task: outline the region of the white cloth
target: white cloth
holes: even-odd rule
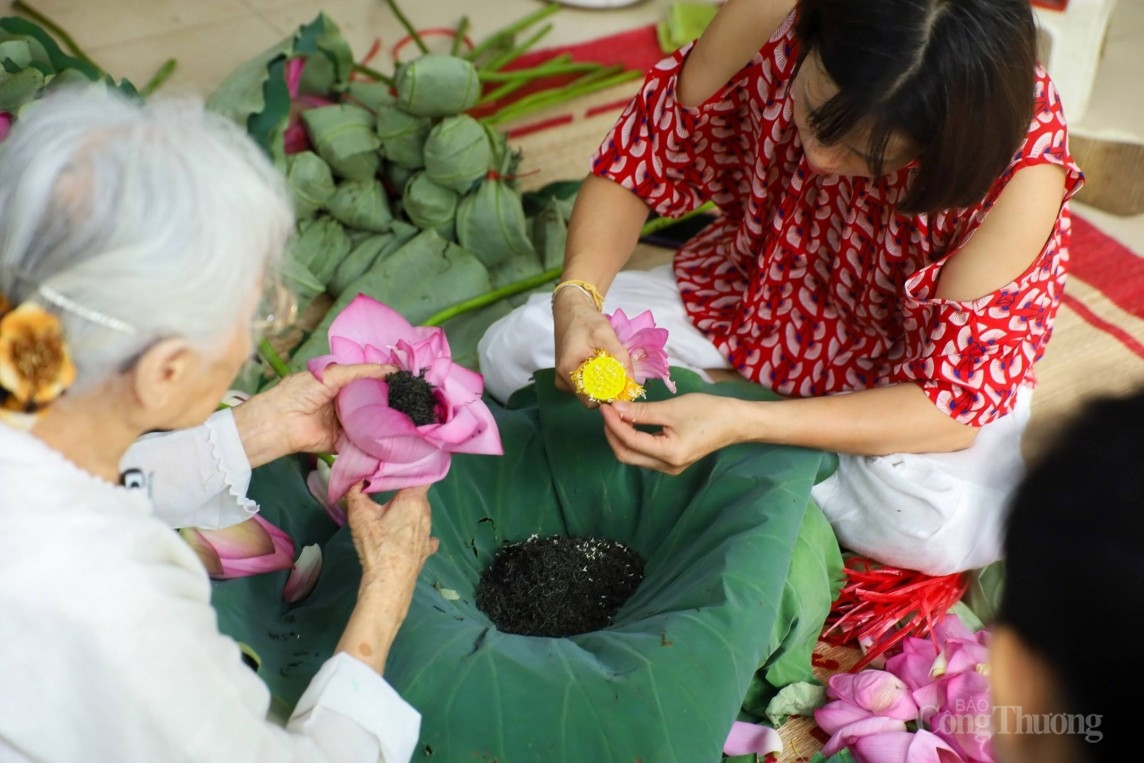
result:
[[[0,761],[105,761],[119,763],[166,761],[226,761],[232,763],[275,761],[409,761],[419,736],[420,717],[381,677],[362,663],[342,653],[326,662],[311,682],[284,729],[266,720],[271,698],[265,684],[243,662],[236,642],[219,633],[206,572],[188,545],[154,515],[146,491],[113,486],[81,470],[31,435],[0,425]],[[143,446],[165,448],[179,439],[163,437]],[[185,453],[162,455],[173,463]]]
[[[814,488],[812,495],[832,524],[842,546],[884,563],[937,575],[981,567],[1000,558],[1006,512],[1012,494],[1025,472],[1019,444],[1029,417],[1032,389],[1020,389],[1015,411],[981,428],[974,446],[961,452],[860,457],[841,455],[837,472]],[[553,325],[549,295],[536,295],[491,326],[478,344],[480,366],[488,392],[502,402],[517,389],[528,384],[534,371],[554,366]],[[696,372],[729,367],[727,361],[687,317],[669,264],[642,271],[620,271],[605,298],[604,312],[622,308],[629,317],[650,308],[657,324],[670,332],[667,347],[670,363]]]

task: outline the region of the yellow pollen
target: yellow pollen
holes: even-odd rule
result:
[[[577,393],[583,395],[596,402],[607,403],[619,400],[630,401],[643,396],[645,389],[628,377],[620,360],[599,349],[596,354],[584,361],[571,375],[571,380]]]

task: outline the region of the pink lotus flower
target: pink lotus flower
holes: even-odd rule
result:
[[[676,386],[669,376],[668,358],[665,348],[669,332],[665,329],[656,327],[651,311],[645,311],[630,320],[622,309],[617,308],[615,312],[608,317],[619,341],[625,346],[630,356],[635,383],[642,384],[649,378],[661,378],[672,393],[676,393]]]
[[[293,568],[294,544],[289,535],[256,514],[247,520],[226,528],[215,530],[184,528],[178,531],[199,557],[211,578],[222,579],[246,576]]]
[[[899,679],[890,673],[879,670],[865,670],[858,673],[841,673],[830,676],[827,694],[833,701],[813,712],[819,728],[831,735],[822,753],[828,757],[862,736],[890,731],[905,731],[905,721],[916,719],[919,710],[910,695],[910,689]]]
[[[399,313],[365,295],[358,295],[334,320],[328,332],[332,354],[310,360],[307,367],[318,379],[329,364],[383,363],[397,366],[399,371],[385,380],[366,379],[352,382],[340,391],[335,402],[343,432],[337,445],[338,455],[331,471],[328,498],[332,504],[341,499],[352,485],[367,479],[366,492],[379,492],[435,482],[447,474],[453,453],[501,455],[503,451],[495,421],[482,399],[484,377],[452,362],[447,337],[439,327],[413,327]]]
[[[923,717],[929,729],[942,739],[964,759],[973,763],[982,762],[991,762],[993,758],[991,747],[992,729],[992,708],[988,678],[984,673],[973,670],[945,676],[914,694],[919,703],[923,705]]]
[[[962,758],[936,735],[924,730],[914,732],[898,731],[875,734],[864,736],[854,741],[850,748],[856,763],[963,763]]]

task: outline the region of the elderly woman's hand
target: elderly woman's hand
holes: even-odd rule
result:
[[[437,550],[438,540],[430,536],[431,514],[426,487],[401,489],[385,506],[377,504],[357,485],[347,495],[347,517],[355,548],[362,566],[362,576],[357,603],[337,650],[346,652],[381,672],[393,640],[409,609],[417,579],[426,559]]]
[[[352,381],[369,378],[383,379],[398,369],[392,366],[376,364],[333,365],[323,370],[321,382],[306,370],[282,379],[277,385],[234,408],[235,421],[250,464],[254,468],[289,454],[330,452],[334,449],[340,427],[333,402],[338,392]]]

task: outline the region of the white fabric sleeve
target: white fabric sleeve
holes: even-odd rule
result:
[[[156,516],[173,528],[185,527],[222,528],[246,520],[258,511],[258,504],[247,498],[251,471],[231,410],[226,409],[215,413],[201,426],[189,429],[144,435],[129,448],[120,463],[121,472],[137,470],[150,493]]]
[[[301,734],[312,740],[335,759],[352,759],[354,751],[377,746],[385,763],[402,763],[411,759],[419,737],[421,715],[403,700],[397,692],[366,665],[344,653],[339,653],[325,663],[312,680],[296,706],[287,726],[289,731]]]

